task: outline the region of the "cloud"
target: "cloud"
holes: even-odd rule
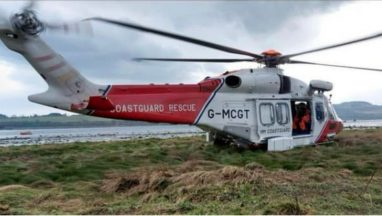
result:
[[[216,9],[220,17],[219,22],[223,21],[228,22],[233,20],[244,25],[249,32],[254,33],[260,33],[263,35],[269,35],[274,33],[274,31],[280,28],[291,19],[296,18],[303,18],[311,16],[315,14],[319,14],[331,12],[337,10],[338,8],[344,2],[337,1],[333,2],[327,1],[296,1],[292,2],[284,1],[275,1],[271,2],[263,1],[257,1],[255,2],[249,1],[239,3],[233,2],[220,2],[216,4]]]
[[[267,34],[263,31],[275,31],[290,19],[310,13],[317,13],[328,10],[340,3],[321,3],[313,2],[307,3],[287,4],[280,2],[275,2],[271,4],[264,2],[184,2],[163,1],[159,2],[110,2],[106,4],[102,2],[92,2],[91,9],[86,2],[53,2],[65,8],[73,8],[69,10],[54,11],[56,17],[64,20],[69,17],[78,19],[95,16],[102,16],[119,19],[138,21],[142,24],[220,43],[240,47],[244,49],[260,47],[269,47],[267,41],[259,38],[255,43],[251,33],[257,32],[262,36]],[[195,81],[202,76],[196,76],[189,74],[219,73],[225,70],[225,65],[214,65],[214,71],[206,71],[210,66],[192,63],[173,63],[135,62],[128,60],[134,57],[228,57],[233,55],[182,42],[118,27],[106,25],[101,23],[93,23],[95,37],[91,39],[83,38],[73,38],[65,39],[64,37],[46,36],[47,41],[60,51],[64,53],[66,58],[93,80],[105,80],[106,76],[110,82],[174,82]],[[47,14],[46,18],[53,17],[50,2],[40,6],[42,11]],[[243,44],[250,44],[244,48]],[[258,20],[267,20],[262,23]],[[272,11],[272,17],[268,12]]]
[[[345,41],[373,34],[381,31],[382,27],[382,23],[378,22],[381,18],[382,2],[374,1],[367,1],[365,2],[354,2],[351,4],[342,5],[336,13],[332,13],[319,17],[316,27],[320,30],[318,35],[310,43],[313,48]],[[321,79],[330,81],[334,83],[333,96],[333,101],[336,103],[352,100],[365,100],[373,103],[382,104],[382,99],[380,95],[382,77],[380,73],[368,71],[343,69],[324,67],[297,65],[284,66],[287,70],[289,75],[298,77],[307,82],[313,79]],[[347,65],[365,67],[382,68],[382,63],[379,59],[379,48],[382,47],[382,38],[335,49],[297,57],[296,59],[333,64]]]
[[[1,85],[0,92],[0,97],[5,98],[12,97],[12,95],[16,95],[16,96],[25,89],[23,85],[13,77],[15,69],[8,63],[4,61],[0,60],[0,87]]]
[[[334,1],[297,1],[292,3],[280,1],[164,1],[155,2],[144,1],[39,1],[37,5],[40,17],[51,22],[74,21],[88,17],[99,16],[131,21],[148,26],[194,37],[258,53],[269,48],[276,48],[285,54],[340,41],[378,29],[379,25],[372,27],[376,22],[380,9],[378,2],[367,3]],[[184,57],[227,58],[240,56],[226,53],[162,37],[94,22],[93,27],[96,36],[90,38],[85,35],[70,35],[64,36],[58,33],[47,32],[42,35],[43,39],[62,55],[90,80],[104,84],[117,83],[183,83],[197,82],[205,77],[219,74],[227,70],[259,66],[252,63],[219,64],[148,62],[136,62],[129,60],[134,57]],[[282,66],[290,76],[299,77],[305,81],[315,78],[333,81],[335,85],[334,94],[343,100],[353,97],[346,97],[347,92],[355,92],[350,83],[359,81],[357,73],[352,77],[344,71],[337,71],[337,75],[333,75],[336,69],[300,66]],[[44,91],[46,87],[39,76],[30,72],[34,70],[20,57],[0,46],[0,57],[15,69],[8,76],[25,86],[27,94],[19,99],[24,100],[28,94]],[[340,52],[326,52],[322,54],[302,56],[301,60],[321,61],[331,63],[349,63],[348,58],[356,51],[346,50],[344,54]],[[24,2],[0,2],[1,7],[9,12],[17,10]],[[364,56],[350,61],[355,64],[374,64],[375,58],[366,58]],[[371,47],[364,48],[357,47],[367,54]],[[377,83],[378,77],[371,75],[372,83]],[[372,102],[378,102],[378,96],[374,96]],[[31,112],[25,102],[25,112]],[[15,110],[11,107],[5,113],[11,113]],[[345,60],[339,61],[340,56]],[[350,81],[345,81],[345,77]]]
[[[33,85],[37,83],[29,83],[20,81],[23,74],[27,74],[25,77],[29,77],[28,73],[29,74],[32,75],[31,71],[25,70],[18,70],[18,68],[23,68],[3,60],[0,60],[0,101],[1,99],[0,113],[11,115],[15,114],[20,115],[26,114],[27,115],[34,113],[39,114],[43,114],[53,112],[55,112],[55,109],[40,106],[40,105],[30,103],[27,99],[26,95],[30,94],[32,89],[32,91],[37,89],[40,87]],[[42,82],[36,82],[41,84]],[[42,85],[45,86],[45,84]]]

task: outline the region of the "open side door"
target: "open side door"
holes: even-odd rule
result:
[[[291,104],[292,122],[292,134],[294,137],[301,136],[308,136],[312,135],[312,132],[314,128],[314,105],[311,100],[292,100],[290,104]]]

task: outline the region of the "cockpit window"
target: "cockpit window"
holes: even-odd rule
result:
[[[329,119],[335,119],[336,114],[334,109],[333,108],[331,104],[328,104],[328,113]]]
[[[325,118],[325,111],[324,106],[322,102],[317,102],[315,106],[316,116],[317,121],[321,121],[320,122],[324,120]]]

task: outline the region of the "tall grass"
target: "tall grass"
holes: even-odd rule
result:
[[[382,164],[382,130],[365,130],[363,131],[345,131],[333,142],[329,144],[299,148],[284,152],[273,153],[261,151],[239,151],[233,147],[221,148],[204,142],[204,137],[135,140],[118,142],[80,143],[53,145],[24,146],[0,148],[0,213],[27,214],[208,214],[382,214],[382,176],[380,172]],[[131,180],[136,181],[125,190],[106,192],[101,189],[109,182],[122,185]],[[143,177],[157,185],[147,185],[147,190],[138,190],[134,187],[146,188]],[[192,184],[192,178],[201,183]],[[191,183],[186,185],[182,182],[187,180]]]

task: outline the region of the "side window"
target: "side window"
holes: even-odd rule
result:
[[[316,103],[315,107],[316,115],[316,119],[319,121],[323,121],[325,118],[325,112],[323,103],[319,102],[320,103]]]
[[[274,108],[272,104],[270,103],[262,103],[264,104],[260,104],[260,120],[263,126],[264,125],[273,125],[274,123]]]
[[[276,106],[276,116],[278,124],[283,125],[289,123],[289,118],[290,120],[289,113],[289,108],[287,103],[277,103]]]

